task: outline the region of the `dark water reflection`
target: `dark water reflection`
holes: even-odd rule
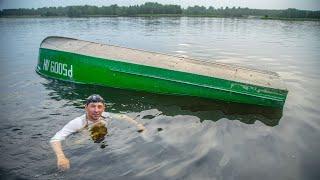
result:
[[[282,109],[234,103],[228,103],[226,102],[209,100],[195,97],[181,96],[163,95],[141,92],[124,90],[112,88],[90,85],[83,85],[49,79],[47,83],[43,83],[47,90],[53,90],[48,96],[57,101],[64,100],[68,100],[67,105],[71,105],[81,109],[84,103],[84,97],[87,97],[93,93],[99,94],[106,98],[108,111],[117,113],[118,112],[128,113],[133,112],[139,112],[151,109],[156,109],[162,113],[169,116],[184,115],[190,115],[197,116],[201,121],[208,120],[216,121],[222,118],[227,118],[231,120],[239,120],[244,123],[251,124],[258,120],[269,126],[273,126],[277,125],[282,115]],[[148,119],[155,117],[150,115]]]
[[[0,19],[0,101],[1,105],[0,138],[0,175],[1,179],[15,178],[28,179],[88,179],[96,178],[110,179],[319,179],[320,156],[318,152],[320,148],[319,94],[320,60],[320,22],[276,21],[272,20],[200,18],[40,18],[38,19]],[[159,95],[94,86],[77,85],[44,78],[35,73],[39,45],[43,38],[53,35],[65,36],[189,57],[193,57],[208,61],[214,61],[234,64],[278,72],[286,84],[289,91],[288,97],[283,110],[273,109],[187,97]],[[77,133],[64,142],[64,149],[71,162],[71,170],[63,173],[57,171],[55,158],[48,141],[64,124],[83,113],[83,99],[93,93],[99,93],[107,99],[108,111],[127,114],[146,125],[147,132],[143,134],[138,133],[135,128],[121,121],[113,121],[108,128],[109,135],[105,141],[106,147],[101,149],[101,144],[93,143],[86,133]]]

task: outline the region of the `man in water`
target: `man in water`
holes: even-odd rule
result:
[[[122,119],[127,121],[137,126],[138,132],[141,132],[145,130],[144,126],[128,116],[125,115],[113,114],[106,112],[104,112],[105,108],[105,104],[104,99],[99,95],[95,94],[88,97],[85,104],[85,108],[86,114],[83,115],[72,120],[68,123],[59,131],[51,138],[50,142],[55,153],[57,158],[57,165],[60,170],[66,170],[70,168],[70,164],[69,160],[65,155],[62,149],[61,141],[66,139],[70,134],[81,131],[83,129],[90,128],[94,127],[95,124],[99,124],[103,123],[106,127],[108,122],[112,118]]]

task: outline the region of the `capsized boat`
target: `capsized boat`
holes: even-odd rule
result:
[[[228,64],[219,63],[204,61],[158,53],[110,45],[63,37],[50,36],[44,39],[41,44],[39,50],[39,57],[36,71],[40,74],[51,78],[83,84],[92,84],[124,89],[143,91],[154,93],[165,94],[193,96],[219,100],[230,102],[234,102],[282,108],[285,102],[288,91],[277,73],[261,70],[247,68]]]

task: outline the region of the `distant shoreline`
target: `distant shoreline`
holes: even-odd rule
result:
[[[158,18],[167,17],[191,17],[210,18],[221,18],[240,19],[252,19],[271,20],[275,20],[294,21],[320,21],[320,19],[306,18],[292,18],[272,17],[255,16],[247,17],[242,16],[237,17],[223,16],[203,15],[192,15],[174,14],[139,14],[135,15],[128,16],[110,15],[84,15],[75,17],[61,16],[51,16],[31,15],[23,15],[17,16],[19,15],[4,16],[0,16],[0,19],[9,18],[7,19],[14,18],[44,18],[42,19],[49,18],[91,18],[110,17],[160,17]]]

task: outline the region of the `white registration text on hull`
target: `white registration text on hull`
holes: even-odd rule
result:
[[[43,70],[46,71],[48,71],[57,74],[67,77],[72,78],[73,74],[73,66],[71,65],[66,64],[54,61],[52,61],[48,59],[44,59],[43,66]]]

